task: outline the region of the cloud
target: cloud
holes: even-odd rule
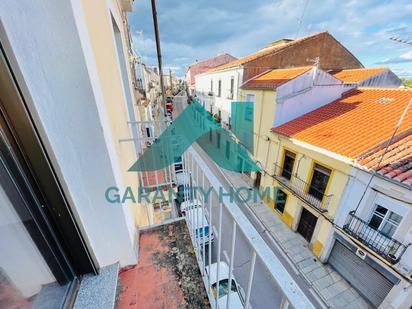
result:
[[[405,53],[397,57],[389,58],[380,62],[377,62],[377,64],[384,64],[399,63],[412,62],[412,51]]]
[[[183,75],[186,66],[198,60],[206,59],[221,53],[226,52],[238,57],[249,54],[281,38],[295,38],[297,34],[301,36],[316,32],[327,30],[340,41],[366,65],[373,65],[377,63],[384,63],[392,66],[393,62],[385,62],[390,60],[401,61],[405,66],[410,64],[408,53],[411,49],[399,43],[388,40],[392,36],[399,36],[406,39],[412,38],[412,5],[409,0],[382,1],[378,0],[349,1],[333,0],[321,2],[306,0],[227,0],[157,0],[157,8],[164,66],[180,66],[179,74]],[[153,25],[149,0],[135,0],[135,11],[129,15],[135,48],[150,65],[156,65],[156,51],[154,42]],[[143,29],[143,36],[137,34]]]

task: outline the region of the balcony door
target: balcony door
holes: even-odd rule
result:
[[[294,165],[295,159],[295,154],[289,151],[285,151],[282,169],[281,176],[289,180],[291,179]]]
[[[0,308],[63,308],[67,300],[65,296],[76,283],[76,277],[72,269],[65,261],[65,257],[59,249],[55,238],[46,227],[47,223],[41,213],[41,203],[34,195],[30,186],[15,161],[13,156],[8,150],[2,133],[0,133],[0,253]]]
[[[322,201],[330,178],[331,172],[332,171],[318,164],[315,164],[311,181],[309,186],[308,193],[317,199],[317,200]]]
[[[0,30],[0,180],[0,308],[62,308],[71,306],[80,275],[90,272],[97,273],[96,264],[89,252],[57,176],[28,106],[24,92],[18,83],[24,84],[23,74],[14,74],[13,68],[18,71],[18,65],[5,55],[14,53]]]

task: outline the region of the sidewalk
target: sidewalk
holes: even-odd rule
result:
[[[349,283],[334,270],[329,265],[321,263],[308,247],[306,240],[297,233],[293,232],[267,205],[261,201],[256,203],[246,203],[256,216],[260,220],[272,237],[273,237],[300,274],[327,305],[331,308],[345,308],[349,309],[366,308],[370,308],[370,306]],[[221,170],[226,178],[235,188],[249,186],[237,173]]]

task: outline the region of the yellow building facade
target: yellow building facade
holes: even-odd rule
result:
[[[119,142],[119,140],[132,137],[132,127],[128,122],[131,118],[131,112],[137,121],[139,116],[136,103],[138,99],[134,90],[134,74],[132,63],[131,45],[126,14],[126,9],[121,1],[114,0],[107,2],[86,0],[82,2],[85,20],[101,88],[109,123],[112,133],[112,138],[119,160],[119,169],[124,187],[129,186],[137,190],[139,184],[137,173],[127,172],[137,159],[137,154],[133,142]],[[147,225],[147,216],[139,205],[135,203],[129,203],[129,207],[132,213],[135,226]],[[132,106],[132,111],[127,105]]]
[[[253,174],[254,184],[264,191],[265,188],[276,186],[286,194],[279,197],[281,199],[285,197],[285,203],[278,203],[275,196],[266,197],[265,202],[291,229],[304,234],[314,254],[322,259],[322,253],[333,230],[332,222],[347,182],[351,168],[351,161],[333,153],[273,132],[274,120],[277,105],[276,100],[277,94],[275,90],[241,90],[241,97],[243,101],[254,101],[254,148],[253,157],[260,165],[263,171],[261,175]],[[314,172],[318,168],[330,171],[325,190],[320,201],[309,193]],[[289,179],[281,179],[286,155],[292,155],[294,158]]]

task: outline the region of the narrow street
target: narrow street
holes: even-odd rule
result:
[[[263,225],[248,207],[245,203],[235,203],[241,210],[261,236],[266,243],[270,248],[308,298],[317,308],[326,308],[326,306],[307,283],[299,274],[277,244],[272,236],[268,233]],[[251,297],[252,306],[257,308],[278,308],[282,298],[282,294],[277,285],[270,276],[262,263],[256,262],[255,275],[253,283],[253,289]],[[245,238],[237,235],[236,242],[236,261],[234,269],[234,275],[242,287],[246,287],[248,278],[249,268],[247,264],[250,259],[250,246]],[[196,143],[191,146],[207,164],[207,168],[215,175],[226,192],[229,192],[229,188],[233,186],[228,180],[224,173],[204,152]],[[224,219],[228,217],[223,214],[222,231],[223,238],[222,239],[221,260],[227,261],[230,250],[230,246],[232,235],[230,222]],[[174,119],[178,116],[186,103],[186,96],[177,96],[174,100],[175,104]],[[213,208],[211,224],[217,226],[218,218],[218,201],[212,201]],[[217,241],[215,241],[212,248],[212,262],[217,262]]]

